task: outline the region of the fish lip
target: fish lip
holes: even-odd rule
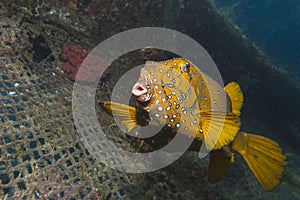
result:
[[[151,90],[150,89],[150,85],[145,82],[141,83],[142,82],[138,82],[133,86],[132,90],[132,94],[136,97],[136,99],[141,102],[146,102],[150,100],[152,96]]]
[[[142,84],[138,82],[136,83],[135,84],[132,89],[132,94],[138,97],[143,95],[143,94],[147,93],[147,87],[144,86],[144,84]]]

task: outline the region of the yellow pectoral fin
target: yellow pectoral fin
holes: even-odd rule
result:
[[[125,126],[129,133],[133,128],[135,128],[137,126],[136,113],[136,108],[126,105],[118,103],[105,101],[107,102],[101,102],[100,105],[103,109],[111,115],[116,117],[121,120],[121,123]]]
[[[219,149],[233,141],[240,127],[240,121],[238,117],[232,113],[215,112],[207,111],[209,112],[204,111],[206,112],[200,112],[200,127],[203,131],[204,141],[206,145],[206,148],[210,150]]]
[[[212,151],[210,155],[210,159],[208,173],[208,179],[210,183],[215,183],[221,180],[222,177],[225,176],[227,171],[231,165],[234,161],[234,154],[226,151],[223,149],[219,149],[221,150]]]
[[[237,136],[232,145],[232,148],[242,155],[251,170],[263,188],[267,191],[273,190],[276,186],[280,184],[285,168],[285,161],[286,157],[282,154],[282,150],[278,144],[274,141],[265,137],[257,135],[240,132]]]
[[[224,87],[226,88],[224,88],[228,95],[231,101],[232,111],[235,115],[240,116],[240,110],[241,110],[244,99],[242,92],[239,85],[238,84],[234,82],[231,82]]]

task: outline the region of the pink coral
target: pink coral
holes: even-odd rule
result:
[[[104,69],[103,68],[109,64],[105,61],[105,59],[92,55],[85,61],[84,65],[82,65],[83,62],[89,53],[89,51],[83,48],[79,45],[68,44],[64,44],[62,54],[61,54],[63,58],[67,61],[63,66],[63,68],[64,72],[68,73],[71,80],[75,80],[76,79],[82,81],[93,81],[100,77],[99,76],[100,74],[104,74],[101,76],[105,76],[108,72],[108,70]],[[83,70],[77,75],[78,71],[80,67],[83,67]]]
[[[69,74],[71,80],[75,80],[76,79],[76,75],[84,59],[85,59],[89,52],[85,49],[84,49],[79,45],[68,44],[64,44],[63,46],[62,57],[67,61],[63,66],[63,70],[67,73]]]

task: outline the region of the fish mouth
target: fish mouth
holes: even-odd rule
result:
[[[132,89],[132,94],[136,97],[138,101],[145,102],[149,101],[151,97],[152,96],[148,86],[145,84],[139,83],[139,82],[135,84]]]

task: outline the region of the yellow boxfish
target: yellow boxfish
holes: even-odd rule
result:
[[[240,131],[240,112],[244,99],[242,92],[238,84],[234,82],[229,83],[223,88],[217,82],[201,71],[188,60],[181,58],[174,59],[160,62],[147,61],[145,65],[141,70],[139,79],[132,89],[132,93],[136,98],[138,108],[126,105],[113,102],[102,102],[101,105],[107,112],[112,113],[120,119],[129,132],[139,125],[141,120],[139,120],[141,112],[137,112],[140,108],[150,115],[143,119],[153,125],[162,124],[171,129],[175,134],[179,130],[184,134],[195,138],[205,143],[207,149],[211,150],[208,173],[208,180],[212,183],[219,181],[225,175],[227,170],[234,161],[234,155],[230,150],[236,151],[243,157],[260,184],[266,191],[270,191],[280,184],[285,168],[285,158],[279,145],[274,141],[265,137]],[[222,98],[226,100],[222,104]]]

